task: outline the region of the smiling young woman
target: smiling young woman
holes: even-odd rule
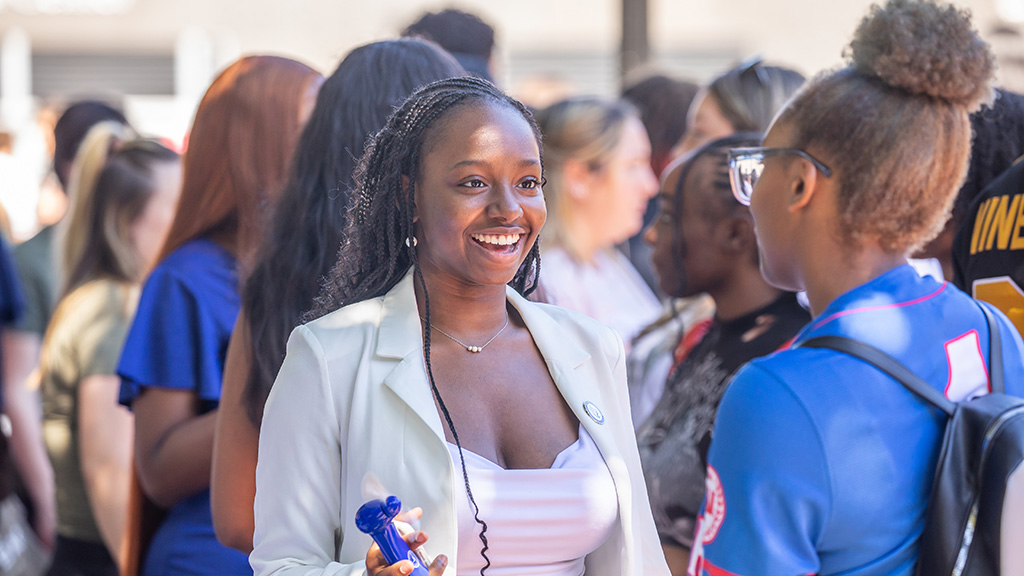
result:
[[[451,558],[452,574],[581,574],[667,574],[648,506],[626,399],[623,345],[615,333],[582,316],[524,299],[537,284],[539,265],[537,240],[546,218],[539,133],[527,109],[483,80],[464,78],[431,83],[409,98],[370,142],[357,170],[353,218],[344,233],[338,262],[319,301],[320,318],[295,330],[264,415],[257,472],[256,525],[252,563],[256,574],[370,573],[391,576],[408,573],[408,561],[387,566],[369,538],[355,529],[355,512],[366,498],[361,488],[370,481],[422,510],[423,532],[431,534],[432,575],[440,575]],[[426,537],[415,532],[407,540],[419,545]]]
[[[441,121],[438,130],[443,130],[446,142],[428,141],[416,188],[417,213],[414,219],[418,244],[417,254],[421,269],[431,280],[464,292],[503,286],[515,275],[529,248],[533,246],[546,219],[546,210],[541,190],[542,172],[538,143],[534,133],[518,111],[507,107],[476,106],[458,109]],[[501,324],[503,313],[496,320]]]

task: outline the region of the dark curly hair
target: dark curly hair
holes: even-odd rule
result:
[[[974,201],[988,185],[1010,167],[1024,152],[1024,96],[1002,89],[995,89],[995,101],[970,115],[972,136],[970,157],[965,180],[955,198],[950,215],[941,232],[913,256],[919,258],[937,258],[947,269],[951,264],[953,238],[963,223]]]
[[[887,252],[911,253],[940,232],[965,175],[970,151],[971,128],[968,116],[991,94],[990,83],[995,67],[993,55],[971,26],[969,14],[955,7],[924,0],[889,0],[884,6],[875,6],[860,24],[847,51],[849,67],[815,78],[783,112],[777,122],[793,128],[792,146],[811,150],[837,173],[840,234],[854,246],[871,237]]]
[[[431,309],[426,284],[417,262],[417,252],[414,238],[415,192],[422,151],[439,137],[437,130],[441,119],[458,107],[485,102],[509,107],[519,112],[532,129],[540,150],[541,135],[530,111],[518,101],[506,95],[489,82],[472,76],[438,81],[419,89],[389,118],[384,128],[369,142],[354,175],[356,186],[352,211],[343,234],[336,264],[325,282],[315,310],[308,315],[309,320],[329,313],[343,306],[383,295],[398,283],[412,267],[423,294],[425,312],[423,326],[424,359],[431,390],[459,451],[464,483],[474,512],[474,519],[482,528],[479,535],[482,545],[481,554],[485,561],[481,574],[490,566],[486,533],[487,525],[480,517],[470,484],[460,439],[448,410],[436,386],[431,365]],[[539,242],[535,242],[509,285],[526,297],[538,286],[540,267]]]
[[[959,226],[973,201],[978,197],[983,189],[1012,165],[1024,152],[1024,95],[996,88],[996,97],[991,106],[985,106],[980,110],[971,115],[972,136],[971,155],[966,179],[957,196],[953,209],[951,221],[955,227]]]

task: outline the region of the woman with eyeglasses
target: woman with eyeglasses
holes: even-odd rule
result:
[[[843,336],[880,349],[955,402],[987,392],[990,333],[983,308],[953,286],[916,274],[906,257],[941,230],[967,166],[971,134],[968,116],[989,94],[994,61],[988,46],[973,31],[968,15],[952,6],[913,0],[890,0],[863,19],[849,47],[849,66],[816,79],[780,112],[761,147],[732,150],[730,164],[734,194],[752,210],[765,279],[782,290],[806,290],[814,318],[791,348],[747,364],[729,385],[720,404],[708,459],[705,504],[690,565],[690,573],[788,576],[810,574],[913,575],[946,417],[873,366],[834,350],[802,346],[810,337]],[[991,308],[999,333],[1007,393],[1024,393],[1024,345],[1007,319]]]

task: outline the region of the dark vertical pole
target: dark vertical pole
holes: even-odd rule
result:
[[[622,0],[622,34],[620,54],[620,87],[624,87],[626,79],[630,72],[646,64],[649,58],[648,17],[648,0]]]

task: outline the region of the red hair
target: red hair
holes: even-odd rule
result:
[[[303,99],[320,75],[308,66],[285,58],[266,56],[244,57],[231,65],[215,79],[199,104],[184,157],[182,191],[174,220],[160,256],[161,260],[185,243],[203,236],[214,236],[243,261],[256,249],[268,207],[286,181],[294,148],[301,130],[300,110]]]

